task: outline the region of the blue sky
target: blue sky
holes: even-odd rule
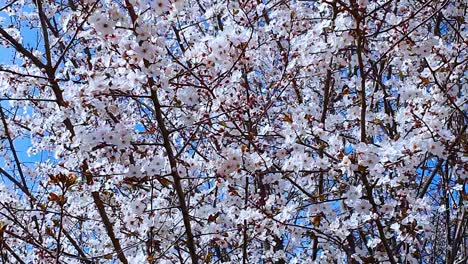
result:
[[[31,144],[30,138],[18,138],[14,140],[14,144],[18,155],[21,162],[32,163],[40,160],[41,156],[40,154],[30,157],[27,153],[28,148]],[[36,45],[37,37],[37,32],[27,27],[22,25],[21,30],[22,40],[22,44],[27,47],[31,47]],[[9,65],[14,62],[18,64],[18,59],[13,49],[5,48],[7,47],[0,46],[0,65]],[[0,21],[3,20],[2,27],[7,27],[15,18],[9,16],[6,12],[2,11],[0,13]],[[0,104],[5,110],[11,108],[9,101],[1,101]],[[0,156],[0,166],[5,166],[4,161]],[[0,0],[0,6],[4,6],[4,1]],[[0,94],[0,98],[4,98],[4,94]]]

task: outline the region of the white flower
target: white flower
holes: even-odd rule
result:
[[[135,49],[136,55],[140,60],[146,60],[151,61],[154,59],[155,55],[155,50],[151,43],[147,41],[145,41],[141,46],[137,46]]]
[[[186,6],[187,1],[185,0],[175,0],[173,3],[174,8],[180,11],[181,10]]]
[[[141,167],[137,165],[133,165],[133,164],[128,167],[128,172],[126,174],[127,177],[134,178],[143,178],[144,175],[143,174],[141,170]]]
[[[391,25],[398,25],[402,20],[402,18],[400,17],[398,17],[391,12],[389,12],[386,17],[386,21]]]
[[[96,76],[88,80],[88,87],[84,89],[84,91],[87,95],[92,94],[96,95],[108,91],[110,87],[109,86],[109,82],[105,76],[103,75],[96,75]]]
[[[278,149],[280,150],[276,151],[275,155],[278,159],[282,159],[286,157],[288,155],[288,151],[286,149],[282,148],[283,149]]]
[[[228,175],[238,170],[240,167],[242,163],[241,156],[235,151],[230,150],[226,155],[226,160],[224,160],[218,168],[218,174],[223,175]]]
[[[427,145],[428,151],[437,156],[441,157],[443,156],[444,148],[442,144],[440,142],[436,141],[430,140]]]
[[[143,214],[146,208],[146,204],[143,202],[144,201],[139,199],[131,203],[130,208],[133,214],[138,215],[136,216]]]
[[[338,164],[341,169],[342,173],[346,173],[350,175],[354,174],[353,173],[352,166],[352,162],[348,156],[347,155],[343,157],[342,161]]]
[[[389,204],[385,204],[380,208],[380,212],[385,215],[389,216],[393,214],[394,210],[393,206]]]
[[[398,223],[393,223],[390,227],[391,229],[395,231],[399,231],[400,229],[400,224]]]
[[[347,193],[345,195],[346,198],[345,203],[349,205],[350,206],[352,206],[361,198],[362,194],[362,186],[360,185],[358,186],[351,186]]]
[[[89,18],[88,22],[92,25],[93,25],[97,32],[101,33],[102,35],[106,35],[114,33],[115,21],[109,19],[106,15],[102,13],[97,13],[99,14],[95,14]]]
[[[370,213],[371,205],[368,201],[364,200],[360,200],[362,201],[355,207],[356,212],[360,214],[366,215]]]
[[[158,155],[152,159],[144,166],[143,165],[143,169],[148,175],[149,176],[154,176],[162,173],[160,172],[163,171],[166,165],[166,162],[164,157]]]
[[[424,78],[429,78],[427,77],[431,76],[431,70],[430,72],[429,68],[425,68],[420,74],[420,76]]]
[[[167,0],[155,0],[152,6],[155,13],[155,15],[159,15],[163,14],[168,11],[170,10],[170,2]]]
[[[185,87],[187,88],[180,89],[178,90],[177,95],[180,100],[185,104],[188,106],[193,106],[199,103],[200,103],[200,96],[199,96],[196,88],[190,87]]]
[[[143,25],[139,25],[135,30],[137,34],[137,37],[138,41],[146,41],[151,37],[154,32],[153,33],[153,29],[150,24],[141,24]]]

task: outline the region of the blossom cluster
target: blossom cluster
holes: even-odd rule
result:
[[[467,4],[463,1],[380,1],[353,0],[319,1],[279,0],[264,1],[150,0],[7,1],[0,8],[0,44],[16,58],[0,63],[0,255],[6,263],[420,263],[464,263],[467,259],[468,192],[467,141]],[[32,46],[25,28],[37,36]]]

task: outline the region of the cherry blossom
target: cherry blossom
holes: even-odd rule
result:
[[[437,263],[465,263],[468,257],[466,242],[468,174],[466,163],[467,93],[466,3],[462,1],[378,1],[356,0],[306,1],[286,0],[258,1],[156,0],[152,1],[122,0],[24,1],[7,0],[0,4],[0,66],[0,256],[5,263]]]

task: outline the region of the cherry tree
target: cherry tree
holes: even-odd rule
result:
[[[395,263],[466,263],[468,259],[468,200],[467,73],[467,2],[458,0],[114,0],[6,0],[0,2],[0,39],[2,59],[0,67],[0,256],[2,263]]]

